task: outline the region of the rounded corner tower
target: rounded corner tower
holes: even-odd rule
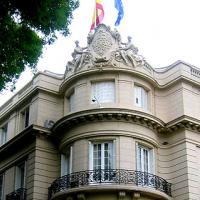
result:
[[[153,77],[154,71],[141,55],[138,54],[138,49],[132,44],[130,36],[126,43],[122,43],[120,34],[116,29],[113,31],[108,27],[101,23],[96,29],[94,33],[90,32],[87,37],[88,47],[80,47],[78,41],[75,42],[76,46],[72,54],[73,60],[67,63],[66,71],[64,76],[64,80],[60,87],[60,92],[64,97],[64,116],[53,125],[52,132],[52,136],[56,139],[59,149],[62,154],[61,159],[61,177],[55,180],[49,189],[49,198],[53,200],[62,199],[102,199],[106,200],[117,199],[141,199],[145,200],[162,199],[171,199],[171,184],[166,181],[160,174],[157,167],[157,160],[158,148],[160,144],[159,135],[159,130],[163,127],[164,122],[155,116],[154,109],[153,95],[154,87],[157,83]]]

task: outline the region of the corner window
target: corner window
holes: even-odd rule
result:
[[[99,102],[100,103],[110,103],[115,102],[115,82],[113,81],[105,81],[101,82],[96,82],[92,83],[92,89],[91,98],[92,102],[95,102],[95,100]]]
[[[26,163],[25,161],[21,163],[22,164],[17,165],[15,169],[16,169],[15,172],[15,188],[16,190],[20,188],[25,188],[25,183],[26,179],[25,181],[26,175]]]
[[[23,129],[29,126],[29,107],[25,108],[21,113],[21,125],[22,129]]]
[[[8,124],[3,125],[5,126],[0,127],[0,146],[1,146],[7,142],[7,134]]]
[[[0,200],[3,200],[3,174],[0,174]]]
[[[61,176],[62,176],[72,173],[72,149],[73,151],[72,146],[70,146],[66,151],[66,153],[62,154],[61,157]]]
[[[71,112],[75,110],[75,93],[74,90],[68,98],[69,106],[69,112]]]
[[[142,145],[141,144],[137,144],[136,149],[137,147],[137,158],[136,156],[137,162],[137,171],[140,171],[149,173],[153,173],[154,171],[154,166],[153,153],[153,149],[150,148]]]
[[[134,88],[134,92],[135,104],[137,107],[140,107],[147,110],[148,106],[147,104],[148,100],[148,93],[143,87],[139,86],[135,86]]]

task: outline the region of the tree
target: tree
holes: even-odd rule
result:
[[[73,10],[77,8],[79,4],[78,0],[0,0],[0,91],[6,88],[6,84],[9,82],[15,83],[15,81],[19,76],[22,71],[24,71],[25,67],[27,66],[33,69],[35,68],[39,58],[42,53],[42,49],[43,45],[47,44],[51,44],[55,41],[56,37],[56,32],[59,32],[65,36],[67,36],[69,33],[68,25],[71,23]]]

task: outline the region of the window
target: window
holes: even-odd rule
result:
[[[135,93],[134,92],[135,98],[135,105],[139,107],[143,108],[147,110],[147,103],[148,97],[148,93],[144,88],[139,86],[135,86],[134,89],[135,87],[134,91]]]
[[[71,112],[75,110],[75,93],[74,90],[68,98],[69,104],[69,112]]]
[[[6,124],[0,128],[0,146],[1,146],[7,142],[7,132],[8,124]]]
[[[61,155],[61,176],[62,176],[72,173],[72,146],[71,146],[67,149],[66,153]]]
[[[16,165],[15,176],[15,188],[16,190],[20,188],[25,188],[25,183],[26,179],[25,181],[26,175],[26,162],[24,162],[22,163],[17,166]]]
[[[153,173],[154,171],[154,166],[153,153],[153,149],[150,148],[139,144],[137,144],[137,171],[140,171],[149,173]]]
[[[22,123],[21,126],[22,124],[22,129],[23,129],[29,126],[29,107],[28,107],[22,111],[21,114],[21,119]]]
[[[115,102],[115,85],[114,81],[106,81],[102,82],[98,82],[92,83],[92,94],[91,98],[92,100],[94,99],[100,103],[106,103]]]
[[[3,174],[0,174],[0,200],[3,200]]]
[[[104,170],[113,169],[114,167],[114,162],[113,143],[111,140],[110,142],[94,143],[90,144],[90,170],[96,170],[100,169]]]
[[[111,182],[115,179],[116,175],[115,171],[113,170],[114,168],[114,153],[113,142],[111,141],[107,142],[100,142],[90,143],[89,162],[90,160],[89,166],[90,164],[90,170],[92,170],[92,175],[94,175],[90,177],[90,182],[92,183],[107,182]]]

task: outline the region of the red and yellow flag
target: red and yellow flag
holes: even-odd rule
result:
[[[101,23],[104,17],[104,11],[103,6],[101,2],[101,0],[94,0],[96,1],[96,5],[95,6],[93,18],[92,23],[90,30],[92,30],[98,25]]]

